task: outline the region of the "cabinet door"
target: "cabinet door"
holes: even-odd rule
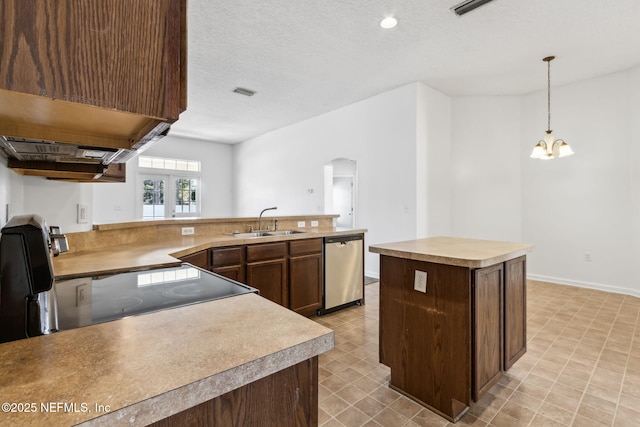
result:
[[[201,268],[209,270],[210,266],[209,265],[208,255],[208,251],[205,250],[189,255],[180,258],[181,261],[186,262]]]
[[[322,306],[322,259],[321,252],[317,254],[290,258],[289,263],[289,308],[294,311],[300,314],[309,316],[315,314]]]
[[[503,263],[492,266],[475,270],[474,275],[473,291],[474,295],[473,302],[474,331],[473,340],[474,371],[473,376],[473,399],[476,401],[501,378],[503,371]]]
[[[287,282],[287,273],[286,271],[287,259],[276,259],[267,261],[247,263],[246,274],[246,284],[256,288],[260,291],[260,295],[283,306],[288,307]]]
[[[244,266],[240,265],[235,265],[234,266],[216,267],[212,268],[213,272],[220,275],[244,284],[245,278],[245,270]]]
[[[505,267],[504,308],[504,323],[505,327],[504,338],[504,367],[507,371],[526,351],[526,255],[506,262]]]

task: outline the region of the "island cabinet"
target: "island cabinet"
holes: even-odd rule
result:
[[[380,302],[379,347],[380,361],[391,368],[390,387],[408,396],[454,423],[467,411],[472,401],[481,398],[526,351],[526,254],[531,245],[443,237],[371,246],[370,251],[380,253]]]
[[[322,238],[290,241],[289,244],[289,308],[297,313],[308,316],[316,313],[322,306],[323,269],[322,254]]]
[[[287,242],[278,242],[276,243],[268,243],[248,245],[246,249],[246,284],[259,290],[261,296],[286,307],[289,305],[287,280]]]

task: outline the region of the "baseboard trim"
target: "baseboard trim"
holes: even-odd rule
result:
[[[628,295],[640,298],[640,290],[630,289],[595,283],[563,279],[555,277],[543,276],[544,275],[527,274],[527,279],[532,280],[553,283],[571,286],[591,289],[621,294]]]
[[[369,271],[365,271],[365,276],[379,280],[380,278],[379,273],[378,271],[374,272]]]

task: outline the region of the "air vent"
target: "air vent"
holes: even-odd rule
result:
[[[232,91],[235,93],[240,94],[246,96],[253,96],[256,92],[249,89],[237,87]]]
[[[452,7],[452,10],[458,15],[462,15],[471,11],[493,0],[467,0]]]

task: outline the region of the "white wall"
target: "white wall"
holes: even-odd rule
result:
[[[627,83],[627,88],[630,98],[630,110],[629,121],[631,125],[630,132],[630,157],[629,155],[631,178],[631,236],[632,242],[631,261],[640,260],[640,66],[629,72],[629,80]],[[632,268],[630,277],[631,283],[636,284],[636,290],[640,283],[640,269]],[[636,291],[636,295],[640,292]]]
[[[639,259],[633,249],[638,247],[638,192],[640,188],[637,175],[638,151],[638,132],[639,74],[636,70],[611,75],[552,89],[551,127],[556,138],[565,139],[577,153],[572,157],[548,161],[535,161],[523,157],[543,135],[546,125],[546,93],[537,93],[523,97],[522,121],[523,229],[523,240],[536,244],[536,249],[529,259],[529,271],[534,277],[555,282],[640,294],[640,288],[633,264]],[[591,254],[591,262],[585,262],[585,253]]]
[[[451,98],[422,84],[418,84],[417,89],[416,122],[417,131],[416,144],[416,199],[417,207],[416,222],[416,238],[451,235],[451,198],[452,184],[450,171],[452,164],[451,152],[452,146],[452,105]]]
[[[10,217],[23,213],[23,180],[21,176],[10,170],[7,166],[7,160],[2,156],[0,156],[0,227],[4,226]],[[9,205],[9,218],[6,218],[7,210],[7,205]]]
[[[232,150],[231,146],[207,141],[168,135],[143,153],[143,155],[201,161],[201,188],[202,193],[201,217],[229,217],[232,213]],[[138,219],[137,203],[139,198],[138,191],[141,185],[138,176],[138,160],[135,158],[127,163],[127,174],[126,183],[104,183],[94,184],[93,223],[103,223],[129,221]]]
[[[97,184],[83,183],[63,182],[45,179],[41,177],[23,176],[23,213],[28,214],[34,213],[42,216],[49,226],[53,225],[60,226],[63,233],[89,231],[92,227],[92,213],[93,191],[92,186]],[[77,224],[77,204],[85,204],[89,210],[87,223]]]
[[[452,234],[457,237],[511,241],[522,241],[521,165],[522,157],[520,145],[520,100],[516,97],[488,97],[462,97],[453,99],[452,140],[452,179],[451,212]]]
[[[265,207],[278,206],[278,212],[269,212],[269,216],[318,213],[323,212],[323,187],[324,165],[337,157],[356,160],[358,167],[358,228],[368,228],[365,245],[416,238],[416,96],[418,84],[411,84],[331,112],[266,134],[234,146],[234,215],[255,216]],[[378,255],[366,252],[365,269],[368,275],[378,276]]]

